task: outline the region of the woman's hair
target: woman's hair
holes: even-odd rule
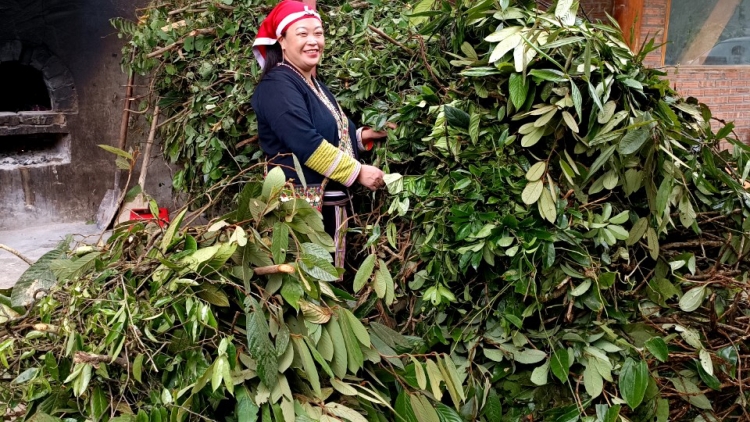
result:
[[[283,53],[279,42],[266,46],[266,53],[265,62],[260,79],[266,76],[270,70],[274,68],[283,61]]]

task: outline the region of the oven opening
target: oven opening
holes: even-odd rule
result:
[[[16,61],[10,61],[8,62],[0,62],[0,98],[0,112],[39,111],[44,111],[51,110],[51,100],[44,79],[42,72],[30,66],[22,64]]]

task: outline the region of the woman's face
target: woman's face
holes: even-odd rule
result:
[[[287,30],[285,35],[280,38],[280,42],[286,60],[305,73],[309,73],[319,62],[324,49],[325,43],[324,31],[321,22],[315,18],[306,18],[293,23]]]

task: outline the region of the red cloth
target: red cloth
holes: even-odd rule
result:
[[[265,64],[266,46],[277,43],[278,39],[289,26],[299,20],[312,17],[321,20],[320,15],[315,11],[314,7],[310,7],[311,0],[306,0],[304,3],[296,0],[283,0],[271,11],[261,24],[253,44],[253,53],[260,64],[262,68]]]

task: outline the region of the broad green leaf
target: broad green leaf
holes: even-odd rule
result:
[[[442,396],[442,389],[440,388],[440,384],[443,380],[443,377],[438,367],[434,361],[430,359],[426,359],[426,367],[430,385],[430,390],[436,400],[441,400]]]
[[[299,337],[292,337],[292,342],[297,356],[301,361],[303,372],[313,390],[317,395],[321,395],[321,388],[319,375],[310,350],[303,339]]]
[[[536,129],[522,137],[521,144],[524,147],[530,147],[538,143],[541,139],[544,133],[544,128],[536,128]]]
[[[534,369],[532,372],[530,379],[531,382],[538,386],[542,386],[548,384],[548,376],[550,368],[550,361],[546,361],[544,364]]]
[[[586,392],[593,398],[595,398],[602,394],[603,388],[603,380],[597,369],[592,365],[588,365],[585,369],[583,373],[583,377],[584,385]]]
[[[235,408],[235,415],[237,419],[237,422],[257,422],[258,420],[259,407],[254,404],[246,387],[244,386],[238,386],[236,392],[236,398],[237,402]]]
[[[132,370],[133,374],[133,378],[138,382],[141,383],[142,381],[142,370],[144,355],[142,354],[138,354],[134,360]]]
[[[528,181],[533,182],[538,180],[542,178],[546,169],[546,162],[540,161],[530,167],[525,176]]]
[[[713,376],[714,374],[714,369],[712,360],[709,352],[705,349],[700,349],[699,354],[699,358],[701,366],[708,375]]]
[[[433,405],[423,396],[419,394],[410,395],[410,403],[418,422],[440,422],[439,417]]]
[[[354,278],[353,287],[355,293],[359,292],[365,285],[372,275],[374,269],[375,261],[377,257],[375,254],[370,254],[362,263],[359,268]]]
[[[525,204],[530,205],[534,204],[541,197],[544,186],[542,179],[537,181],[528,183],[524,189],[522,193],[522,199]]]
[[[348,352],[343,333],[336,317],[331,319],[328,324],[326,324],[325,328],[331,338],[334,350],[333,359],[331,362],[331,369],[337,377],[342,379],[346,376],[348,365]]]
[[[679,302],[679,307],[685,312],[692,312],[698,309],[701,305],[704,299],[707,285],[706,284],[699,286],[691,289],[683,295]]]
[[[666,362],[668,358],[668,350],[667,345],[664,340],[660,337],[653,337],[646,342],[645,345],[649,352],[661,362]]]
[[[358,412],[348,407],[338,403],[329,403],[331,402],[325,404],[325,409],[330,413],[336,416],[343,418],[352,422],[368,422],[368,420]]]
[[[502,404],[499,397],[493,388],[490,392],[483,410],[483,413],[487,421],[501,421],[503,414],[502,408]]]
[[[270,389],[276,385],[278,369],[278,362],[276,350],[269,337],[269,329],[265,314],[263,310],[256,300],[251,296],[247,296],[246,301],[246,333],[248,344],[248,352],[257,365],[257,372],[262,382]]]
[[[647,243],[650,255],[652,259],[656,260],[659,255],[659,246],[658,237],[653,227],[648,227],[646,231]]]
[[[274,223],[272,239],[272,251],[273,259],[275,264],[281,264],[286,262],[286,256],[288,248],[289,235],[288,226],[282,222]]]
[[[618,145],[618,153],[625,155],[630,155],[638,151],[649,137],[650,133],[649,129],[646,127],[641,127],[627,132],[620,141]]]
[[[343,339],[343,345],[345,349],[347,357],[346,362],[350,372],[356,374],[362,366],[364,362],[364,357],[357,338],[351,326],[349,318],[340,309],[338,315],[338,319],[337,319]],[[343,377],[343,375],[336,373],[337,376]],[[332,317],[331,321],[337,320]],[[337,338],[333,338],[334,342]],[[335,342],[335,347],[337,346]]]
[[[627,246],[631,246],[637,243],[645,235],[648,228],[648,218],[642,217],[635,223],[629,232],[628,240],[627,238],[626,243]]]
[[[286,182],[286,178],[283,171],[279,166],[274,166],[268,173],[265,178],[263,185],[262,192],[262,196],[265,201],[272,199],[272,195],[274,195],[279,192]]]
[[[14,308],[22,308],[27,306],[34,302],[35,298],[39,299],[38,292],[48,290],[54,286],[57,282],[57,278],[50,268],[53,261],[65,258],[65,253],[71,240],[67,239],[58,244],[56,248],[44,254],[33,264],[26,269],[16,283],[11,293],[11,306]]]
[[[572,131],[576,133],[579,133],[579,127],[574,117],[567,111],[563,111],[562,114],[563,119],[566,124],[570,129]]]
[[[512,102],[516,109],[520,109],[525,102],[528,94],[529,89],[529,85],[524,76],[518,73],[514,73],[510,75],[509,83],[509,87],[510,97]]]
[[[603,109],[598,112],[597,117],[597,121],[601,124],[605,124],[610,121],[616,110],[616,103],[613,101],[609,101],[603,105]]]
[[[494,48],[490,56],[489,61],[490,64],[494,63],[498,61],[509,52],[515,49],[519,44],[523,43],[523,41],[519,31],[515,31],[517,32],[508,36],[498,43]],[[524,96],[525,99],[525,93]]]
[[[441,403],[435,403],[435,409],[438,415],[440,422],[463,422],[463,419],[456,411]]]
[[[555,202],[550,191],[546,188],[544,188],[541,195],[539,202],[538,202],[540,214],[548,221],[554,224],[557,218]]]
[[[647,363],[641,360],[636,361],[631,358],[627,358],[620,372],[618,386],[622,397],[633,410],[640,405],[644,398],[650,375],[649,375]]]
[[[412,356],[410,357],[415,369],[415,374],[419,388],[423,390],[427,388],[427,377],[424,368],[420,362]]]
[[[563,383],[567,382],[569,375],[570,365],[569,356],[566,348],[559,348],[554,352],[550,358],[550,368],[553,374]]]
[[[702,395],[700,388],[686,378],[680,377],[670,378],[670,380],[678,392],[681,393],[680,397],[699,409],[708,410],[712,410],[712,406],[711,403],[704,393]]]

